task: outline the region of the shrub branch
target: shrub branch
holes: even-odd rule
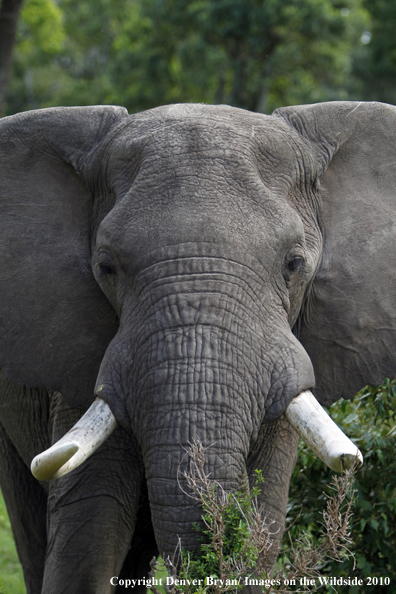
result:
[[[169,575],[185,582],[164,587],[167,594],[218,594],[243,589],[246,579],[267,580],[266,592],[290,593],[290,587],[284,585],[285,579],[298,581],[303,577],[316,579],[320,574],[320,570],[328,559],[339,561],[354,555],[351,551],[350,521],[352,516],[355,491],[353,487],[355,465],[341,476],[333,476],[331,487],[333,494],[327,497],[326,509],[323,513],[323,527],[321,535],[316,547],[308,534],[297,540],[286,552],[282,567],[271,575],[269,569],[274,533],[270,529],[274,522],[269,521],[258,504],[260,485],[264,480],[260,472],[256,471],[256,484],[250,493],[227,493],[222,486],[205,472],[205,449],[199,441],[189,444],[187,451],[189,459],[188,470],[181,473],[186,486],[180,485],[184,493],[202,506],[202,523],[194,526],[202,542],[199,553],[190,553],[183,550],[180,539],[172,560],[168,557],[163,564]],[[303,586],[292,587],[294,592],[315,592],[321,586]],[[154,577],[156,569],[160,567],[159,562],[154,558],[151,564],[150,577]],[[207,577],[219,578],[217,583],[207,583]],[[155,594],[160,594],[155,586],[150,589]],[[196,579],[200,585],[190,585]]]

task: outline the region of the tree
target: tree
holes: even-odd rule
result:
[[[16,37],[17,23],[20,9],[24,0],[2,0],[0,8],[0,117],[4,111],[9,78],[11,69],[13,51]]]
[[[354,47],[361,44],[361,35],[368,27],[368,13],[362,6],[361,0],[222,0],[58,0],[27,0],[21,15],[9,104],[9,113],[43,106],[104,103],[123,104],[132,112],[168,103],[186,101],[228,104],[269,113],[279,105],[337,99],[348,99]],[[32,20],[32,5],[42,18]],[[44,27],[52,36],[39,34]]]
[[[256,111],[271,112],[275,107],[286,104],[348,98],[349,79],[352,67],[352,49],[358,44],[367,25],[368,13],[362,8],[360,0],[347,0],[339,2],[332,0],[227,0],[146,0],[141,9],[141,18],[145,22],[144,37],[136,38],[137,29],[126,19],[124,26],[124,43],[118,43],[120,53],[115,58],[116,68],[113,79],[117,86],[138,91],[139,103],[145,107],[175,101],[204,101],[210,103],[225,103]],[[127,43],[134,38],[134,44]]]
[[[361,99],[381,101],[396,105],[396,39],[395,35],[396,25],[396,5],[393,0],[365,0],[366,7],[370,14],[370,23],[363,37],[364,43],[356,54],[354,61],[354,73],[357,84],[356,88]]]
[[[59,83],[55,66],[55,61],[63,50],[65,38],[64,16],[62,11],[55,0],[25,0],[18,24],[18,33],[13,66],[13,74],[10,84],[8,95],[7,115],[15,112],[58,104],[54,100]]]

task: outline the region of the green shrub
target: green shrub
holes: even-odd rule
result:
[[[396,594],[396,565],[394,559],[396,547],[396,437],[395,419],[396,413],[396,380],[386,379],[381,385],[373,388],[368,386],[361,390],[352,401],[340,400],[329,409],[330,416],[356,444],[364,455],[364,464],[355,477],[356,498],[352,528],[353,551],[356,559],[355,567],[353,559],[344,559],[341,563],[329,562],[321,569],[321,575],[359,577],[368,585],[367,578],[379,578],[375,589],[377,593]],[[305,531],[310,534],[314,542],[319,538],[321,512],[326,494],[329,471],[300,439],[298,461],[291,481],[288,516],[289,535],[285,534],[284,545],[288,546],[290,537],[295,542]],[[360,586],[336,586],[338,594],[361,594]],[[386,586],[382,581],[388,576],[392,583]]]
[[[272,550],[271,528],[257,504],[257,498],[260,492],[260,484],[264,481],[260,471],[256,471],[256,486],[249,492],[226,493],[219,483],[210,479],[204,470],[204,448],[200,442],[191,444],[188,453],[190,461],[189,470],[182,474],[187,484],[185,493],[201,504],[203,510],[202,523],[194,526],[200,537],[202,543],[198,552],[190,553],[182,549],[180,541],[173,559],[165,558],[164,565],[173,581],[165,588],[166,592],[190,594],[220,594],[231,591],[236,592],[246,585],[261,585],[265,592],[276,592],[286,594],[291,591],[304,592],[308,589],[298,581],[301,576],[314,580],[319,574],[319,568],[329,559],[341,560],[351,555],[348,548],[351,544],[349,523],[354,499],[353,480],[354,468],[350,469],[341,476],[333,478],[333,494],[326,498],[326,508],[323,512],[323,531],[316,541],[309,535],[304,535],[296,545],[289,548],[276,572],[270,574],[268,568],[271,564]],[[153,559],[150,577],[154,578],[160,564]],[[160,594],[154,582],[149,589],[155,594]],[[297,584],[290,591],[289,583]],[[318,580],[316,590],[322,586]]]

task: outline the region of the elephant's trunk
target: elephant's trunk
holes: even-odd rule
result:
[[[162,347],[163,360],[140,379],[140,396],[132,418],[133,428],[141,445],[146,472],[152,519],[160,553],[173,554],[180,537],[183,546],[190,550],[198,545],[197,535],[192,528],[192,524],[201,520],[202,508],[191,496],[182,475],[189,468],[187,451],[191,443],[200,441],[205,449],[205,471],[211,480],[217,481],[227,491],[239,489],[246,474],[246,461],[254,428],[249,410],[250,398],[248,382],[237,376],[230,366],[218,355],[217,360],[209,356],[210,345],[221,350],[219,333],[212,329],[192,329],[183,336],[185,340],[195,345],[200,344],[200,353],[195,352],[191,357],[177,356],[174,351],[173,341],[169,341],[169,356],[165,356],[168,347]],[[180,335],[180,354],[183,350],[182,340]],[[178,342],[178,338],[173,335],[173,340]]]
[[[180,540],[181,546],[191,552],[200,546],[199,534],[192,528],[195,523],[200,524],[202,513],[201,503],[197,499],[197,493],[191,490],[183,476],[183,472],[188,472],[189,462],[188,447],[172,446],[167,447],[161,444],[146,456],[146,473],[152,519],[157,543],[161,555],[173,555]],[[244,458],[240,453],[225,451],[221,444],[216,444],[205,449],[205,464],[204,471],[210,481],[216,481],[227,492],[238,490],[246,486],[246,470]],[[197,487],[202,489],[202,485],[198,480]]]

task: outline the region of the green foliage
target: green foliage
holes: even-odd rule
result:
[[[396,72],[396,5],[393,0],[241,0],[75,0],[25,0],[19,21],[8,107],[8,113],[34,108],[58,105],[113,103],[124,105],[132,112],[167,103],[188,101],[227,104],[268,113],[283,105],[331,100],[366,99],[396,103],[396,87],[394,83]]]
[[[322,513],[323,527],[317,540],[306,534],[284,553],[277,570],[267,579],[273,553],[271,549],[273,545],[271,533],[262,509],[257,507],[257,498],[261,492],[257,482],[262,484],[263,480],[260,470],[256,472],[256,484],[251,493],[243,492],[227,494],[219,484],[210,480],[204,469],[204,448],[200,442],[193,442],[187,450],[189,458],[189,471],[182,472],[193,499],[200,503],[203,509],[202,524],[194,526],[200,535],[202,543],[197,552],[191,553],[181,550],[181,541],[173,559],[166,558],[162,566],[166,568],[173,579],[178,578],[171,592],[189,594],[217,594],[242,589],[247,581],[256,580],[269,592],[285,593],[306,591],[305,587],[299,588],[301,577],[312,579],[310,583],[315,584],[315,578],[320,575],[319,571],[328,559],[340,561],[351,555],[350,520],[353,513],[354,496],[355,492],[353,485],[355,468],[351,468],[339,476],[333,477],[330,488],[334,492],[326,498],[326,505]],[[155,558],[151,562],[150,578],[161,567]],[[161,593],[153,583],[149,589],[155,594]],[[322,587],[318,581],[312,591]],[[293,584],[291,591],[289,583]]]
[[[364,456],[364,465],[357,473],[355,482],[356,498],[352,528],[353,549],[356,559],[356,568],[351,559],[346,559],[341,563],[329,563],[322,569],[322,575],[338,576],[391,578],[391,586],[376,586],[376,592],[383,592],[389,594],[396,592],[396,567],[394,561],[394,552],[396,548],[396,431],[395,426],[396,404],[396,380],[386,379],[383,384],[374,388],[365,386],[352,401],[342,400],[332,406],[329,411],[332,417],[358,446]],[[308,531],[314,541],[318,538],[321,520],[320,512],[327,492],[328,470],[304,444],[300,441],[297,465],[292,478],[289,503],[288,522],[290,526],[290,536],[293,541],[299,539],[303,531]],[[361,590],[356,586],[337,586],[339,594],[358,594]]]
[[[21,110],[52,105],[111,103],[124,105],[132,112],[167,103],[186,101],[229,104],[257,111],[270,112],[278,106],[287,104],[349,98],[355,48],[361,45],[361,34],[370,27],[368,11],[362,6],[362,0],[214,0],[52,0],[27,0],[21,16],[14,62],[14,72],[10,90],[9,113]]]
[[[366,8],[370,15],[370,21],[365,36],[365,44],[361,45],[356,53],[354,61],[354,78],[356,86],[356,92],[359,93],[361,99],[387,102],[392,104],[396,104],[396,88],[395,84],[396,70],[396,5],[394,0],[364,0]]]
[[[180,579],[201,580],[203,585],[193,589],[196,594],[203,592],[210,594],[215,591],[215,587],[205,586],[205,580],[207,576],[223,579],[236,580],[238,585],[230,587],[233,591],[243,588],[243,582],[239,583],[240,573],[240,567],[246,567],[253,571],[256,566],[260,551],[251,539],[251,527],[254,522],[254,514],[261,485],[264,481],[260,471],[256,471],[256,484],[250,492],[221,493],[219,498],[219,486],[214,483],[210,485],[208,491],[201,492],[201,500],[203,511],[202,524],[195,524],[194,528],[199,533],[201,542],[200,551],[191,554],[182,549],[182,569],[180,573]],[[213,504],[224,498],[219,507]]]
[[[19,41],[18,49],[20,53],[26,55],[38,50],[37,59],[41,59],[43,52],[52,55],[58,52],[62,49],[65,36],[65,32],[63,26],[63,15],[56,3],[52,0],[27,0],[22,7],[20,18]]]
[[[26,594],[24,583],[22,571],[17,555],[8,517],[3,499],[0,490],[0,594]]]

